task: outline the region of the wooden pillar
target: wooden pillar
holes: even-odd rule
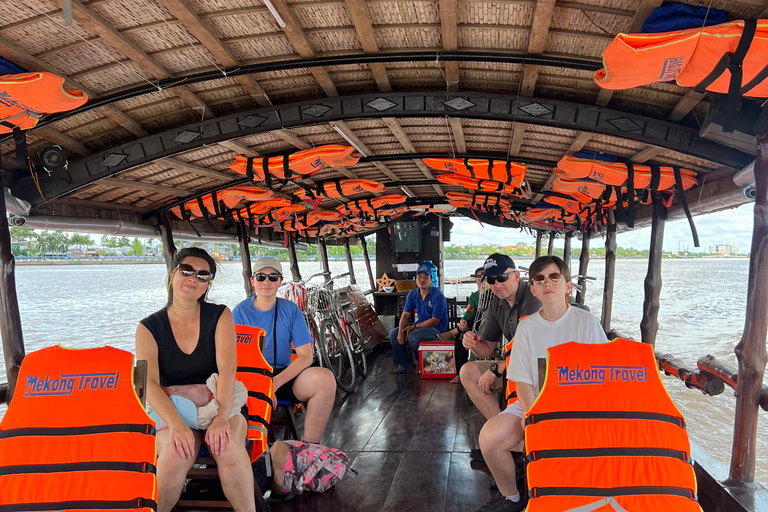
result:
[[[768,329],[768,133],[764,133],[757,140],[757,156],[754,169],[756,193],[754,209],[754,223],[750,258],[748,292],[744,333],[735,350],[738,363],[738,381],[736,391],[737,396],[732,454],[728,485],[748,484],[754,482],[759,397],[768,355],[766,351],[766,336]]]
[[[354,270],[349,240],[348,238],[345,238],[344,244],[345,248],[345,253],[348,266],[349,274],[349,280],[351,285],[356,285],[356,278]]]
[[[662,252],[666,215],[666,211],[659,197],[653,197],[653,210],[651,240],[649,253],[648,268],[644,283],[644,289],[645,293],[643,307],[643,317],[640,324],[642,342],[655,346],[655,342],[658,326],[659,297],[662,285],[661,269],[662,261]]]
[[[555,237],[555,233],[554,231],[550,231],[548,244],[547,251],[547,255],[553,255]]]
[[[288,236],[288,245],[287,249],[290,267],[294,282],[301,281],[301,276],[298,263],[295,247],[295,242],[292,236]]]
[[[324,279],[326,282],[331,278],[331,274],[329,265],[326,242],[322,237],[318,241],[318,254],[320,257],[323,271]]]
[[[367,244],[364,236],[360,235],[359,237],[362,247],[365,262],[367,271],[369,278],[371,289],[374,293],[377,289],[376,284],[372,270],[371,264],[367,248]]]
[[[170,220],[167,212],[162,212],[158,218],[158,222],[161,239],[163,246],[163,256],[166,263],[168,274],[173,270],[172,266],[172,262],[177,250],[173,240],[172,230]]]
[[[617,241],[616,243],[616,224],[614,210],[608,209],[608,221],[605,245],[605,277],[602,307],[602,315],[601,324],[606,333],[610,331],[611,324],[612,304],[614,285]]]
[[[578,274],[583,277],[578,277],[578,283],[581,290],[577,292],[576,299],[577,303],[581,305],[585,304],[586,287],[588,267],[590,257],[589,252],[590,242],[590,238],[587,233],[583,233],[582,238],[582,245],[579,263],[579,269]]]
[[[568,267],[571,270],[571,241],[573,233],[571,231],[567,231],[564,236],[564,248],[563,259]]]
[[[251,280],[252,273],[251,266],[251,261],[249,248],[250,234],[243,221],[242,220],[237,223],[237,231],[240,247],[242,266],[242,271],[246,296],[250,297],[254,296],[254,292]]]
[[[535,253],[535,258],[537,258],[541,256],[542,235],[542,231],[541,230],[537,230],[536,238]]]
[[[8,381],[5,402],[10,403],[15,389],[21,363],[25,355],[24,343],[16,290],[15,277],[15,259],[12,253],[11,241],[4,193],[0,189],[0,311],[2,315],[0,322],[0,333],[2,340],[5,367]],[[0,172],[0,184],[2,184],[2,172]]]

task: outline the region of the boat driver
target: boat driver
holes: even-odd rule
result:
[[[526,282],[521,283],[520,274],[511,258],[506,254],[493,253],[485,261],[483,267],[485,281],[495,295],[484,315],[479,333],[468,331],[463,338],[463,346],[474,353],[479,358],[484,359],[496,355],[498,360],[485,360],[468,362],[462,366],[460,373],[461,383],[474,404],[487,420],[499,414],[501,410],[495,393],[503,389],[503,373],[507,362],[502,357],[500,346],[504,339],[513,340],[520,319],[539,310],[541,303],[532,294]],[[471,458],[483,461],[481,450],[476,448],[470,451]]]

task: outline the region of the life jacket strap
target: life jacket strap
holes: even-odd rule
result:
[[[688,220],[691,230],[695,247],[699,247],[699,240],[696,228],[689,209],[685,195],[685,191],[683,185],[680,168],[674,165],[673,169],[675,180],[676,193]]]
[[[612,456],[619,457],[660,457],[673,458],[691,464],[692,460],[689,454],[684,451],[661,448],[641,448],[616,447],[612,448],[561,449],[543,450],[536,450],[532,451],[527,455],[526,460],[530,462],[543,459],[560,458],[575,458],[608,457]]]
[[[258,415],[254,415],[248,414],[247,419],[249,423],[255,423],[260,424],[267,428],[269,427],[269,422],[268,422],[262,417]]]
[[[0,430],[0,439],[5,439],[17,437],[28,436],[32,437],[37,436],[63,436],[82,435],[112,433],[136,433],[155,436],[156,430],[155,426],[147,424],[115,424],[113,425],[95,425],[75,427],[29,427]]]
[[[540,488],[534,487],[529,490],[529,498],[535,498],[545,496],[583,496],[606,497],[641,495],[670,495],[683,497],[697,501],[697,495],[693,490],[684,488],[668,486],[630,486],[626,487],[602,488],[576,487],[552,487]]]
[[[271,397],[262,392],[256,391],[250,391],[250,389],[247,393],[249,397],[258,399],[263,401],[267,403],[273,408],[275,407]]]
[[[30,464],[0,467],[0,476],[28,474],[60,473],[78,471],[119,471],[156,474],[156,466],[145,462],[93,461],[87,462],[68,463],[48,464]]]
[[[525,426],[545,421],[568,419],[634,419],[667,422],[685,429],[685,420],[681,417],[659,413],[647,412],[623,411],[556,411],[558,412],[541,413],[529,415],[525,420]]]
[[[465,158],[464,160],[464,164],[467,169],[469,173],[471,178],[476,179],[476,176],[473,168],[469,163],[469,158]]]
[[[153,500],[142,498],[136,498],[132,500],[116,501],[96,500],[37,503],[23,503],[8,505],[0,505],[0,512],[28,512],[58,510],[110,510],[133,509],[140,509],[149,508],[155,511],[157,510],[157,503]]]
[[[246,163],[246,176],[250,182],[253,182],[254,180],[253,165],[254,157],[248,157]]]
[[[628,212],[627,225],[630,229],[634,227],[635,209],[635,195],[634,166],[633,162],[630,161],[626,163],[627,171],[627,189],[628,189],[626,197],[628,202]]]

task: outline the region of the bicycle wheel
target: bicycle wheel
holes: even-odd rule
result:
[[[358,323],[350,311],[345,314],[345,319],[350,340],[350,344],[353,354],[358,373],[364,378],[367,376],[367,360],[365,350],[365,343]]]
[[[326,367],[330,369],[335,377],[339,388],[348,392],[353,391],[355,385],[356,375],[356,369],[352,353],[348,342],[346,342],[344,335],[334,319],[331,318],[323,320],[320,327],[321,351]]]

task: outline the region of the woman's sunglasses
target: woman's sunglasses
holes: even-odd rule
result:
[[[252,276],[258,282],[263,282],[268,279],[271,282],[276,282],[282,277],[280,274],[276,273],[267,274],[263,273],[257,273]]]
[[[543,285],[547,279],[553,284],[558,284],[565,278],[562,274],[555,272],[556,273],[551,273],[547,276],[540,274],[533,277],[532,281],[534,285],[539,286]]]
[[[213,273],[207,270],[197,270],[190,265],[184,264],[179,264],[175,270],[184,277],[190,277],[195,276],[200,283],[207,283],[211,281],[214,277]]]
[[[494,285],[498,280],[499,283],[503,283],[507,281],[514,273],[515,272],[510,272],[512,273],[508,273],[502,274],[498,276],[489,276],[485,277],[486,282],[490,285]]]

